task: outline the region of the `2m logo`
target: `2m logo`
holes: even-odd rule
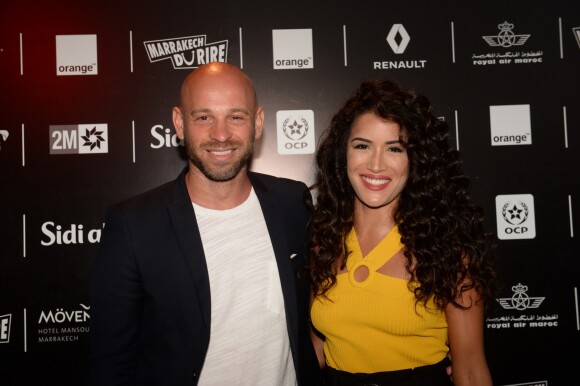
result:
[[[108,153],[108,129],[107,124],[81,124],[79,125],[53,125],[49,126],[49,132],[50,154],[81,154]]]

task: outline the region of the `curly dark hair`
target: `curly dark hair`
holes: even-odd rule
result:
[[[496,273],[493,264],[493,249],[492,234],[485,229],[482,209],[471,202],[468,177],[463,173],[460,152],[449,145],[449,126],[442,120],[437,118],[427,97],[411,90],[407,90],[388,80],[370,80],[362,83],[355,93],[332,118],[330,126],[323,134],[316,156],[317,173],[316,181],[312,187],[316,200],[313,218],[313,236],[309,269],[313,293],[323,297],[336,282],[336,266],[344,268],[349,254],[345,242],[346,236],[353,226],[355,194],[347,175],[347,142],[355,119],[364,113],[371,112],[384,119],[399,124],[409,161],[409,176],[405,187],[401,193],[395,215],[404,248],[407,269],[411,276],[409,288],[413,290],[417,301],[425,304],[432,297],[437,307],[442,308],[451,303],[460,308],[469,308],[457,303],[458,295],[474,287],[488,310],[494,302]]]

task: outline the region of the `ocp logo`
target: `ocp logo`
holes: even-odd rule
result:
[[[405,51],[407,46],[410,41],[410,37],[406,30],[402,24],[394,24],[391,29],[386,39],[386,40],[395,54],[401,54]],[[397,43],[397,37],[399,41]]]
[[[311,154],[315,152],[314,113],[312,110],[279,110],[276,115],[278,133],[277,137],[278,153],[283,155],[292,154]]]
[[[523,194],[519,195],[496,195],[497,234],[499,239],[533,239],[536,235],[535,227],[534,204],[533,196],[530,194]]]
[[[108,128],[107,124],[81,124],[77,125],[50,125],[49,130],[50,154],[83,154],[108,153]]]
[[[0,343],[9,343],[10,334],[11,320],[11,314],[6,314],[8,315],[4,315],[0,316]]]

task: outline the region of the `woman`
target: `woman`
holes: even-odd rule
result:
[[[435,117],[428,99],[414,92],[405,90],[390,81],[365,81],[333,118],[330,127],[323,136],[316,156],[317,180],[314,186],[317,193],[310,272],[313,291],[312,307],[313,339],[321,367],[325,366],[329,385],[492,385],[491,376],[485,359],[483,329],[484,312],[494,301],[494,273],[489,233],[484,230],[482,211],[470,202],[467,177],[462,173],[459,152],[448,145],[449,130],[445,122]],[[446,371],[452,357],[452,382]]]

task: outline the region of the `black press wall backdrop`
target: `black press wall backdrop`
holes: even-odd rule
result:
[[[259,142],[252,170],[313,182],[313,156],[320,135],[340,105],[363,79],[387,77],[429,96],[438,116],[450,123],[452,143],[463,153],[465,168],[472,179],[472,198],[484,208],[489,228],[495,233],[501,282],[496,309],[485,321],[486,351],[496,385],[580,385],[580,331],[578,289],[580,285],[580,97],[580,2],[576,1],[292,1],[126,1],[112,2],[56,0],[52,2],[4,1],[0,6],[0,385],[84,385],[91,309],[87,294],[89,271],[100,239],[106,206],[175,178],[185,162],[170,119],[182,79],[192,69],[208,61],[226,61],[242,67],[253,78],[266,115],[264,136]]]

